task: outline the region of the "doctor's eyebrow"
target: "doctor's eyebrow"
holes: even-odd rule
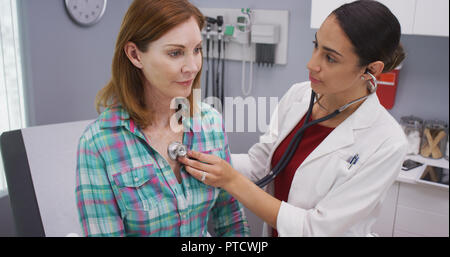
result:
[[[335,50],[326,46],[322,46],[323,49],[327,51],[335,53],[340,56],[342,56],[342,54],[341,54]],[[315,40],[317,43],[318,45],[317,34],[316,32],[315,36]]]

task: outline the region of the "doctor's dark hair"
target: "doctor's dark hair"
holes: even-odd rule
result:
[[[112,75],[108,84],[97,93],[96,100],[96,109],[100,114],[100,108],[104,108],[113,107],[120,104],[130,114],[130,118],[139,126],[144,128],[151,124],[153,113],[145,103],[144,84],[145,78],[141,70],[133,65],[125,53],[125,45],[129,42],[133,42],[141,52],[147,52],[150,43],[159,39],[169,31],[193,17],[202,31],[205,22],[203,14],[193,5],[187,0],[134,0],[130,6],[123,19],[116,43],[112,64]],[[201,68],[193,82],[192,90],[200,88]],[[192,92],[188,98],[191,110],[191,116],[193,112],[193,95]]]
[[[398,20],[386,6],[376,1],[370,0],[361,0],[342,5],[330,14],[335,15],[341,27],[352,43],[355,51],[359,58],[360,66],[363,67],[375,61],[381,61],[385,64],[382,72],[388,72],[394,69],[403,61],[406,56],[400,41],[401,32],[401,28]]]

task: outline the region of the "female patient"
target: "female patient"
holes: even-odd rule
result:
[[[134,0],[125,16],[119,33],[112,65],[112,79],[99,93],[96,100],[97,110],[105,108],[96,121],[89,125],[79,140],[76,195],[80,220],[85,236],[208,236],[207,226],[210,215],[215,222],[215,234],[219,236],[249,236],[249,228],[241,204],[224,190],[205,185],[189,175],[179,163],[170,159],[167,152],[168,145],[172,142],[182,142],[190,149],[215,155],[229,162],[230,156],[227,140],[222,128],[222,122],[220,114],[207,105],[193,102],[192,90],[200,87],[199,83],[202,64],[202,43],[201,30],[205,20],[198,9],[185,0]],[[191,111],[197,103],[201,112],[201,122],[196,123],[191,115],[183,119],[184,130],[178,131],[171,126],[171,119],[177,110],[171,108],[172,99],[179,97],[188,98]],[[206,128],[217,127],[221,131],[207,132]],[[194,128],[195,124],[201,124],[200,129]]]

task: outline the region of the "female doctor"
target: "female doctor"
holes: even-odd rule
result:
[[[407,141],[399,125],[380,103],[376,95],[376,76],[394,69],[406,57],[399,42],[401,33],[399,22],[389,9],[375,1],[357,1],[340,7],[331,13],[316,33],[312,56],[308,64],[310,81],[293,85],[281,100],[272,118],[269,130],[246,154],[233,156],[234,168],[220,158],[192,151],[187,155],[191,158],[179,158],[189,173],[206,184],[223,188],[272,227],[273,231],[263,230],[266,235],[271,232],[273,236],[365,236],[370,234],[386,194],[398,175],[406,152]],[[278,163],[284,153],[293,151],[294,155],[274,181],[274,188],[269,187],[269,194],[253,183],[264,178]],[[322,118],[327,119],[307,128],[298,147],[290,151],[285,150],[303,124]],[[312,110],[308,116],[309,104]]]

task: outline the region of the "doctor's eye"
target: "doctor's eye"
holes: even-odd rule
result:
[[[334,63],[337,61],[330,56],[331,55],[326,55],[326,58],[329,63]]]

